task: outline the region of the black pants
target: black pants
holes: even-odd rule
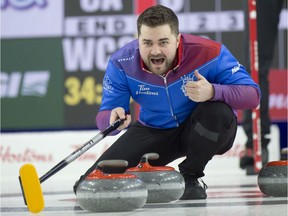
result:
[[[137,165],[144,154],[154,152],[160,155],[159,159],[148,162],[153,165],[163,166],[171,162],[180,157],[187,156],[185,160],[179,164],[179,169],[181,173],[193,174],[199,177],[204,176],[204,169],[209,160],[216,154],[222,154],[227,151],[232,147],[235,138],[237,127],[237,120],[230,107],[221,102],[207,102],[199,104],[189,118],[177,128],[167,129],[156,129],[145,126],[138,122],[134,123],[110,148],[106,150],[100,158],[96,162],[86,173],[84,177],[94,170],[99,161],[113,159],[120,159],[129,161],[129,167],[133,167]],[[112,173],[115,172],[125,172],[119,169],[104,168],[104,172]]]
[[[259,74],[259,84],[261,91],[262,95],[260,103],[261,132],[262,147],[266,148],[270,140],[265,136],[270,133],[270,129],[269,102],[269,82],[268,77],[273,58],[275,45],[277,37],[278,29],[279,18],[280,14],[283,4],[283,0],[256,0],[257,10],[257,28],[258,40]],[[252,110],[246,110],[243,114],[243,127],[248,139],[247,138],[246,147],[249,148],[253,148],[252,129]],[[245,52],[246,53],[246,57],[245,61],[247,62],[245,66],[248,71],[250,67],[249,56],[249,40],[248,31],[245,32],[247,40]],[[247,1],[244,1],[246,9],[246,25],[248,25],[247,7]]]

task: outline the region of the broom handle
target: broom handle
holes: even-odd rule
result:
[[[248,0],[248,10],[249,28],[249,32],[250,54],[250,63],[251,75],[254,81],[258,84],[259,82],[259,72],[258,55],[258,51],[257,28],[257,17],[256,4],[256,0]],[[254,169],[257,173],[258,172],[260,171],[262,167],[261,136],[261,127],[260,108],[260,104],[257,108],[252,110],[252,127],[253,145],[253,149],[254,155],[253,153],[254,161]]]
[[[111,132],[118,128],[123,122],[125,120],[121,119],[118,119],[111,125],[96,135],[91,139],[84,144],[79,148],[77,149],[64,159],[61,161],[45,174],[39,179],[41,184],[43,182],[56,173],[65,167],[79,157],[88,150],[105,137]]]

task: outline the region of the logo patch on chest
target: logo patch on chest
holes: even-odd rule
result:
[[[138,90],[136,91],[136,95],[151,95],[158,96],[159,94],[160,93],[152,91],[149,89],[151,88],[145,85],[138,85]]]
[[[187,97],[187,96],[186,92],[185,87],[188,81],[195,81],[196,78],[194,78],[194,74],[189,74],[191,75],[183,75],[185,76],[181,77],[182,81],[182,86],[180,88],[185,96]]]

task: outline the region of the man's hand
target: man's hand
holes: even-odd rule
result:
[[[122,130],[126,128],[130,125],[131,121],[131,115],[127,115],[126,116],[125,111],[122,107],[118,107],[116,108],[111,111],[110,120],[110,125],[116,121],[118,119],[122,119],[126,120],[116,129],[118,130]]]
[[[186,85],[186,93],[188,97],[192,100],[196,102],[203,102],[211,99],[214,95],[214,89],[211,83],[208,82],[198,71],[199,70],[195,70],[194,75],[197,79],[197,81],[188,81]]]

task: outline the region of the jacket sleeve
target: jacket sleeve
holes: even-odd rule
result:
[[[214,96],[212,101],[223,101],[229,105],[235,110],[248,109],[256,108],[259,105],[260,101],[261,94],[259,86],[255,83],[251,76],[246,70],[236,59],[223,44],[218,58],[217,69],[215,73],[213,78]]]
[[[102,102],[98,113],[96,117],[96,124],[98,129],[102,130],[109,126],[109,122],[111,110],[117,107],[121,107],[124,108],[125,112],[128,113],[130,112],[129,107],[130,96],[130,92],[126,77],[124,71],[116,67],[110,59],[107,67],[106,72],[103,79],[103,83]]]
[[[250,109],[255,108],[259,105],[260,101],[260,96],[256,88],[250,86],[240,85],[228,85],[212,84],[214,88],[214,96],[212,100],[210,101],[223,101],[234,109],[237,110]]]

